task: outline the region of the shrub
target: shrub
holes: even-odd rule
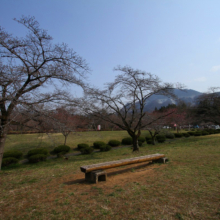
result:
[[[82,144],[78,144],[77,146],[79,150],[86,147],[89,147],[89,145],[84,143],[80,143]]]
[[[184,135],[181,133],[176,133],[174,134],[176,138],[180,138]]]
[[[100,148],[100,152],[104,152],[106,147],[106,145],[101,145]]]
[[[108,145],[112,146],[110,147],[115,147],[120,146],[121,142],[117,140],[110,140],[108,143]]]
[[[190,136],[194,136],[195,132],[191,131],[187,132]]]
[[[159,143],[161,143],[165,142],[166,138],[165,135],[157,135],[156,138]]]
[[[70,147],[65,145],[61,145],[59,146],[54,148],[53,152],[56,154],[58,154],[62,152],[62,154],[64,154],[70,151]]]
[[[3,158],[2,162],[2,166],[8,166],[9,165],[18,163],[18,159],[17,159],[13,157],[6,157],[8,158]]]
[[[133,143],[133,141],[131,137],[127,137],[127,138],[122,139],[122,144],[125,145],[132,145]]]
[[[164,134],[158,134],[157,136],[156,134],[156,139],[165,138],[166,138]]]
[[[57,154],[57,158],[62,158],[65,153],[66,155],[66,152],[60,152],[58,153]]]
[[[106,145],[106,151],[110,151],[112,147],[110,145]]]
[[[138,145],[141,147],[143,144],[143,142],[139,141],[138,140]]]
[[[46,161],[47,157],[47,155],[43,154],[36,154],[29,157],[29,162],[32,163],[36,163],[42,161]]]
[[[215,134],[215,130],[211,129],[206,130],[210,133],[208,134]]]
[[[4,153],[3,158],[10,158],[8,157],[13,158],[20,159],[23,155],[24,154],[20,151],[16,150],[10,150],[12,151],[8,151]]]
[[[110,151],[112,147],[109,145],[105,144],[105,145],[100,146],[100,151],[102,152],[106,151]]]
[[[96,149],[101,149],[99,148],[103,145],[105,145],[105,143],[101,141],[97,141],[93,143],[93,147]]]
[[[81,148],[80,151],[82,154],[91,154],[94,150],[94,148],[92,147],[84,147],[86,148]]]
[[[151,140],[153,139],[149,136],[146,136],[145,138],[146,142],[150,140]]]
[[[172,133],[168,133],[164,136],[168,139],[174,139],[175,137],[176,136]]]
[[[47,155],[49,154],[47,149],[43,148],[35,148],[37,149],[33,149],[29,151],[28,152],[27,154],[28,158],[34,155],[41,154],[48,156]]]
[[[140,142],[144,143],[145,141],[145,137],[141,136],[138,138],[138,142]]]
[[[183,133],[183,136],[185,137],[189,137],[191,136],[187,133]]]
[[[202,135],[209,135],[209,132],[205,131],[202,131]]]
[[[162,138],[157,140],[159,143],[163,143],[167,140],[164,138],[165,139]]]
[[[201,136],[203,134],[200,132],[195,132],[195,134],[193,135],[197,136]]]
[[[152,140],[148,140],[147,143],[148,144],[152,145],[153,143],[153,141]]]

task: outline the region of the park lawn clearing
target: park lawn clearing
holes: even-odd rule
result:
[[[58,159],[50,160],[37,164],[24,164],[9,168],[4,168],[0,173],[0,219],[119,219],[220,219],[220,162],[219,158],[220,152],[220,135],[210,135],[208,136],[184,138],[153,146],[147,145],[140,148],[140,153],[132,153],[130,148],[123,148],[114,150],[107,152],[100,152],[89,155],[72,156],[68,160]],[[145,155],[155,153],[162,153],[171,160],[166,164],[152,164],[144,163],[115,168],[107,170],[108,177],[107,182],[100,182],[97,184],[92,184],[85,182],[84,175],[80,170],[80,166],[128,158]]]

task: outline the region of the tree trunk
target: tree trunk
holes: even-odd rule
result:
[[[155,143],[156,139],[156,136],[153,136],[152,139],[152,144],[155,145],[156,141]]]
[[[156,135],[159,133],[154,132],[153,134],[153,132],[149,130],[149,132],[151,136],[152,145],[156,145],[155,144]]]
[[[67,137],[69,135],[64,135],[65,139],[64,141],[64,145],[66,145]]]
[[[7,135],[8,130],[7,123],[8,119],[7,121],[7,114],[4,114],[1,112],[2,115],[0,127],[0,171],[1,169],[3,156],[4,152],[4,148]]]
[[[1,169],[2,161],[3,157],[4,149],[6,138],[6,134],[2,133],[4,134],[0,134],[0,171]]]
[[[132,135],[133,143],[133,153],[135,151],[139,151],[138,138],[137,134],[136,136],[135,134],[133,137]]]

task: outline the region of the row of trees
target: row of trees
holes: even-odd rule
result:
[[[106,84],[105,89],[100,89],[89,86],[85,82],[86,75],[90,70],[85,60],[65,44],[52,44],[52,38],[46,31],[41,29],[37,21],[32,17],[23,17],[19,20],[15,20],[27,28],[28,32],[25,38],[13,37],[0,26],[0,137],[0,167],[1,165],[5,142],[10,126],[15,125],[39,128],[49,132],[52,126],[57,131],[62,132],[66,140],[69,133],[76,130],[79,126],[84,127],[88,121],[89,117],[90,121],[101,120],[123,130],[126,130],[133,140],[133,151],[139,151],[138,140],[142,129],[155,130],[163,125],[166,119],[180,113],[175,109],[171,108],[167,111],[149,113],[144,110],[149,97],[153,95],[163,95],[176,98],[172,91],[175,88],[183,89],[182,85],[174,85],[170,83],[162,83],[158,77],[140,70],[135,70],[130,67],[117,67],[115,70],[119,72],[114,81]],[[71,85],[77,85],[83,88],[85,93],[84,97],[78,98],[74,98],[64,89]],[[42,87],[48,85],[53,86],[53,90],[49,92],[43,92]]]

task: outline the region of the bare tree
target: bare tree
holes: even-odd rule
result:
[[[147,125],[144,129],[148,130],[151,137],[152,144],[155,145],[156,137],[158,135],[163,131],[163,126],[166,125],[166,118],[173,114],[173,111],[161,112],[155,112],[155,111],[151,113],[148,113],[147,117],[143,119],[145,124],[147,124]]]
[[[0,111],[1,115],[0,134],[0,169],[2,160],[8,125],[11,123],[11,115],[16,106],[24,105],[29,106],[41,103],[56,101],[68,96],[68,93],[63,90],[58,89],[57,83],[63,83],[63,85],[74,84],[83,86],[83,80],[88,69],[88,67],[85,61],[65,44],[52,44],[52,37],[44,30],[40,28],[38,23],[34,17],[23,17],[19,20],[14,19],[20,24],[27,28],[28,34],[23,38],[15,37],[9,34],[0,26]],[[40,91],[40,88],[44,85],[54,86],[54,91],[49,93]]]
[[[162,117],[166,116],[161,116],[157,118],[152,118],[146,110],[145,107],[147,103],[149,98],[153,95],[163,95],[175,97],[174,96],[171,90],[175,87],[169,83],[162,84],[159,78],[149,73],[144,72],[139,70],[135,70],[130,67],[119,67],[114,70],[120,71],[122,74],[117,75],[114,82],[106,84],[106,90],[102,90],[93,88],[86,88],[86,97],[82,105],[82,109],[87,113],[91,113],[95,116],[113,124],[124,130],[126,130],[133,140],[133,151],[139,151],[138,138],[141,134],[141,130]],[[147,118],[147,116],[149,120],[143,120],[143,118]]]
[[[55,131],[57,131],[62,133],[64,137],[64,145],[66,145],[67,139],[70,133],[72,132],[76,132],[87,125],[87,121],[86,118],[78,114],[77,115],[77,110],[73,108],[68,108],[64,106],[62,106],[58,108],[57,107],[56,111],[51,114],[51,122],[53,125],[54,132]]]

